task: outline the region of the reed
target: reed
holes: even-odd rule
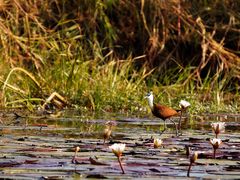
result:
[[[0,55],[1,61],[0,86],[2,90],[0,94],[2,107],[12,107],[25,106],[31,109],[40,104],[53,92],[58,92],[67,99],[75,107],[85,107],[94,111],[119,111],[119,109],[129,111],[138,111],[145,106],[142,96],[150,89],[157,95],[156,99],[170,106],[177,105],[180,99],[186,99],[192,104],[190,111],[201,112],[208,111],[213,112],[226,111],[235,112],[239,111],[239,81],[240,73],[239,42],[239,10],[240,5],[238,1],[182,1],[178,0],[166,1],[157,0],[143,1],[133,1],[113,0],[109,1],[95,0],[88,1],[84,0],[70,1],[43,1],[38,0],[32,1],[13,0],[1,2],[0,7],[1,18],[0,25]]]

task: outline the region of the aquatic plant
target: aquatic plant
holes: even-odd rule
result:
[[[112,121],[109,121],[105,123],[105,127],[106,126],[103,132],[104,143],[103,141],[104,145],[105,143],[105,141],[110,138],[112,131],[112,127],[117,125],[116,124],[116,123]]]
[[[215,134],[215,137],[218,138],[218,135],[223,132],[225,131],[225,122],[214,122],[216,123],[211,123],[212,129]]]
[[[213,138],[214,139],[210,139],[210,142],[213,147],[213,157],[215,160],[216,155],[216,151],[219,147],[222,142],[222,140],[221,139]]]
[[[187,108],[191,105],[188,101],[184,100],[181,100],[179,103],[179,107],[181,108],[179,121],[178,124],[178,130],[180,134],[181,132],[181,123],[183,112],[186,111]]]
[[[198,152],[196,151],[192,154],[191,154],[189,158],[190,162],[187,174],[187,177],[191,176],[190,175],[190,171],[193,164],[194,162],[195,164],[195,162],[198,158]]]
[[[105,144],[106,140],[109,139],[110,135],[111,135],[112,129],[110,127],[106,127],[104,130],[103,136],[104,140],[103,144]]]
[[[179,103],[179,105],[182,110],[186,110],[191,104],[187,101],[185,100],[181,100]]]
[[[162,146],[163,141],[161,140],[163,139],[157,139],[155,138],[153,142],[154,148],[160,148],[158,147]]]
[[[76,163],[76,160],[77,154],[80,150],[80,147],[78,146],[77,145],[74,149],[74,155],[72,159],[72,163]]]
[[[123,151],[125,150],[126,144],[115,144],[117,143],[113,144],[114,145],[110,146],[109,147],[115,155],[117,158],[123,174],[125,174],[125,172],[122,165],[121,159]]]

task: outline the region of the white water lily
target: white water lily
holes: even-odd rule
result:
[[[179,104],[180,108],[185,109],[191,105],[188,101],[184,100],[181,100]]]
[[[215,160],[216,155],[216,151],[219,147],[222,142],[222,140],[221,139],[213,138],[214,139],[210,139],[210,143],[212,144],[213,148],[213,157]]]
[[[118,144],[116,143],[108,147],[112,150],[112,152],[118,157],[120,157],[125,149],[126,145],[127,144]]]
[[[154,139],[154,148],[157,148],[161,146],[163,142],[161,139]]]
[[[225,122],[218,122],[214,123],[211,123],[212,128],[215,134],[216,134],[216,139],[218,135],[218,134],[225,131]]]
[[[181,110],[181,112],[178,124],[178,128],[180,135],[181,133],[181,124],[182,116],[183,112],[187,110],[187,108],[191,105],[188,101],[184,100],[181,100],[179,103],[179,105],[181,109],[180,112]]]
[[[112,151],[117,157],[119,164],[123,174],[125,174],[125,172],[121,162],[121,157],[124,150],[125,150],[126,144],[116,144],[118,143],[114,144],[111,146],[108,147],[112,150]]]
[[[76,147],[75,148],[75,152],[79,152],[80,151],[80,147],[78,146]]]
[[[210,139],[210,143],[211,143],[214,149],[217,149],[222,142],[222,140],[217,138],[212,138],[214,139]]]

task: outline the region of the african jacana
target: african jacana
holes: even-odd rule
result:
[[[178,135],[178,129],[176,124],[171,118],[171,117],[179,114],[177,113],[181,110],[175,110],[169,107],[159,104],[154,103],[153,100],[153,96],[152,92],[150,92],[144,97],[148,99],[148,102],[151,109],[153,115],[157,117],[162,119],[164,122],[164,128],[163,132],[165,131],[166,127],[166,120],[168,119],[175,125],[176,129],[176,135]]]

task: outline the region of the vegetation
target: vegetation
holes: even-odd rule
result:
[[[197,1],[165,0],[132,0],[128,1],[122,0],[39,0],[1,0],[0,5],[0,59],[1,103],[1,107],[26,107],[31,110],[37,105],[43,104],[46,98],[53,92],[57,92],[67,99],[70,105],[77,107],[84,107],[96,111],[117,111],[122,110],[139,112],[146,104],[142,96],[151,89],[157,95],[157,99],[166,104],[176,107],[180,99],[186,99],[192,103],[192,112],[210,112],[223,111],[234,112],[239,111],[240,53],[240,2],[232,0],[203,0]]]

